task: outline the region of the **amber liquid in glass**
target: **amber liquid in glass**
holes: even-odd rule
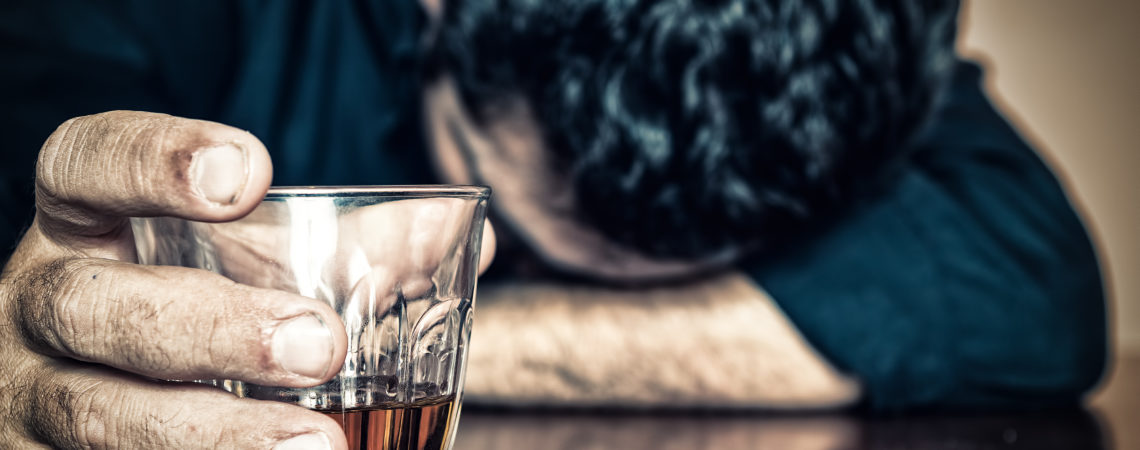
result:
[[[328,416],[336,420],[345,433],[351,450],[439,450],[448,448],[448,441],[451,437],[450,428],[456,408],[456,395],[425,399],[409,404],[386,404],[362,409],[348,410],[344,412],[323,412]]]

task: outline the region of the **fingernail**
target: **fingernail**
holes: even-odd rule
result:
[[[231,143],[201,150],[193,156],[190,168],[198,194],[214,203],[226,205],[235,203],[243,190],[248,176],[246,157],[245,152],[237,146]]]
[[[305,315],[285,322],[277,327],[273,334],[272,343],[272,351],[274,359],[286,370],[292,373],[313,378],[323,378],[330,368],[334,345],[331,330],[315,315]]]
[[[325,434],[321,433],[311,433],[294,437],[278,443],[273,450],[304,450],[331,449],[331,442]]]

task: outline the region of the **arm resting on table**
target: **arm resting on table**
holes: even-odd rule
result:
[[[856,382],[838,372],[814,351],[769,297],[745,275],[732,273],[694,284],[643,290],[621,290],[592,286],[517,283],[480,287],[467,376],[467,400],[483,404],[524,406],[660,407],[827,408],[849,405],[856,401],[861,390]]]

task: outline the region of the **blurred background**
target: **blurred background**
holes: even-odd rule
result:
[[[1097,244],[1110,298],[1112,336],[1116,358],[1110,374],[1092,403],[1102,410],[1125,412],[1135,407],[1140,395],[1136,388],[1111,382],[1130,365],[1132,374],[1140,367],[1140,239],[1140,151],[1135,150],[1140,138],[1140,1],[1130,0],[966,0],[962,14],[959,52],[982,63],[988,68],[987,89],[1006,114],[1045,157],[1066,184],[1071,197],[1081,211]],[[1115,429],[1119,448],[1140,448],[1140,439]]]

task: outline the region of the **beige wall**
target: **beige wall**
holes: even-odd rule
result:
[[[1098,244],[1112,300],[1114,334],[1123,351],[1140,353],[1140,240],[1140,150],[1140,51],[1140,0],[967,0],[962,19],[961,53],[983,61],[988,69],[988,89],[1005,111],[1064,177],[1071,196],[1082,210]]]

